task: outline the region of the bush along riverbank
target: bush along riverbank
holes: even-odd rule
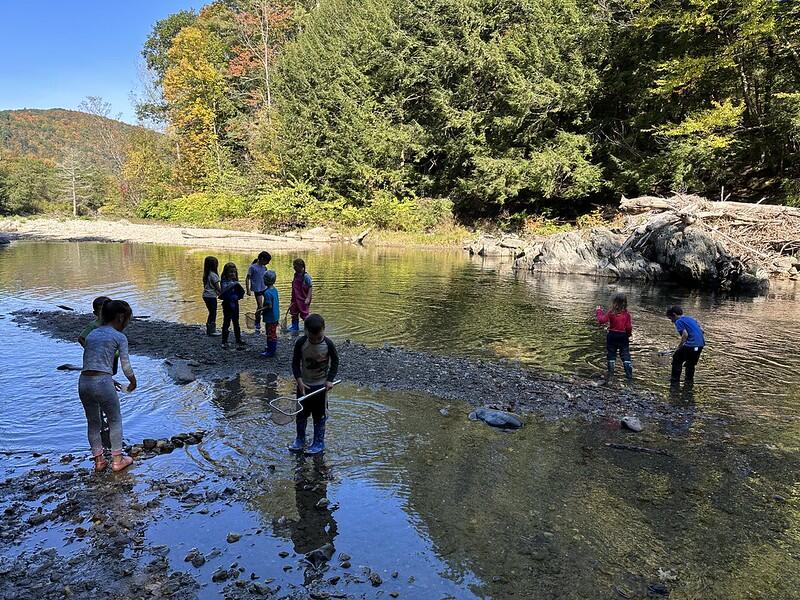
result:
[[[580,231],[570,231],[533,239],[524,239],[513,236],[477,239],[466,247],[469,252],[483,256],[497,256],[514,262],[515,268],[540,272],[579,274],[650,281],[669,280],[697,287],[752,293],[764,292],[769,286],[770,278],[799,279],[800,264],[800,209],[782,206],[713,202],[697,196],[677,195],[668,199],[647,197],[622,201],[621,208],[627,215],[620,227],[596,227]]]

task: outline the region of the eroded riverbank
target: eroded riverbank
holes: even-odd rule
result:
[[[534,413],[549,419],[581,417],[591,420],[606,418],[616,419],[629,414],[643,419],[666,420],[678,425],[683,421],[698,418],[694,412],[667,402],[654,393],[613,382],[606,386],[602,380],[585,380],[537,372],[510,361],[497,362],[438,355],[389,346],[376,348],[346,340],[337,343],[340,356],[340,377],[350,383],[375,389],[422,393],[445,400],[464,401],[476,406],[490,406],[513,412]],[[209,338],[196,326],[151,319],[136,319],[127,330],[131,352],[161,359],[185,359],[193,362],[196,375],[208,379],[232,377],[243,371],[273,373],[289,378],[293,336],[284,336],[279,343],[277,357],[267,360],[259,356],[264,337],[246,336],[250,344],[242,348],[222,348],[218,338]],[[13,319],[20,325],[31,327],[57,339],[73,341],[84,324],[92,319],[91,315],[62,311],[17,311]]]

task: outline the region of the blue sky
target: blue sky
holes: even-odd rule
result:
[[[154,23],[180,9],[199,8],[205,3],[201,0],[46,0],[32,3],[15,0],[0,0],[0,109],[29,108],[76,108],[82,99],[89,95],[101,96],[112,104],[114,114],[121,113],[124,121],[135,122],[135,112],[130,100],[130,93],[140,88],[138,70],[141,59],[140,50]]]

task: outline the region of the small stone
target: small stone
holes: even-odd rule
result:
[[[634,432],[641,432],[643,429],[641,422],[637,417],[633,416],[626,416],[621,419],[621,424],[623,428],[626,428]]]
[[[305,557],[314,567],[318,567],[322,564],[329,561],[332,557],[335,550],[333,544],[328,543],[306,554]]]
[[[375,587],[382,585],[383,581],[379,574],[375,571],[371,571],[369,575],[369,580],[372,586]]]
[[[781,503],[785,503],[787,502],[786,498],[778,494],[774,494],[772,497],[774,501]]]
[[[145,450],[152,450],[155,448],[157,444],[157,440],[148,438],[147,438],[143,440],[142,445]]]
[[[29,517],[28,522],[31,526],[36,526],[40,525],[45,522],[49,519],[49,515],[43,513],[37,512]]]
[[[397,579],[399,577],[399,573],[398,571],[394,571],[391,575],[391,576],[393,579]]]
[[[228,534],[226,539],[229,544],[234,543],[240,540],[242,536],[238,533],[233,533],[233,532]]]
[[[338,576],[334,576],[330,578],[329,577],[328,582],[329,584],[334,586],[337,585],[340,580],[340,577]]]
[[[347,561],[351,560],[351,556],[345,553],[340,553],[338,557],[339,561]]]
[[[284,558],[288,557],[290,553],[284,550],[285,551],[280,551],[278,554],[279,557]]]
[[[223,569],[220,566],[212,575],[212,582],[221,582],[225,581],[229,578],[229,574],[227,570]]]
[[[316,503],[316,507],[321,509],[325,509],[326,508],[330,505],[330,501],[327,497],[323,497]]]
[[[395,591],[389,593],[390,597],[394,598],[398,598],[399,597],[399,593]]]
[[[62,456],[61,455],[60,461],[63,465],[64,464],[74,461],[74,456],[71,454],[66,454]]]
[[[446,408],[441,408],[439,411],[440,414],[444,417],[449,417],[450,415],[449,410]]]
[[[340,567],[344,569],[348,569],[351,567],[351,563],[348,561],[343,561],[340,565]]]
[[[258,582],[253,582],[255,583],[251,583],[249,588],[252,593],[257,595],[266,596],[271,595],[273,590],[266,585],[262,583]]]

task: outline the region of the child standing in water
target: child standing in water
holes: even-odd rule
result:
[[[256,333],[259,333],[261,329],[262,311],[264,304],[266,266],[271,260],[271,256],[267,251],[262,251],[249,267],[246,279],[246,292],[248,296],[252,293],[255,297],[257,305],[254,328]]]
[[[326,390],[303,401],[303,411],[296,416],[297,437],[288,449],[293,452],[303,452],[306,441],[306,427],[309,414],[313,416],[314,426],[314,436],[312,444],[304,453],[311,455],[321,453],[324,449],[327,392],[332,388],[338,371],[339,359],[337,351],[332,341],[325,336],[325,322],[322,316],[313,313],[305,319],[305,335],[301,336],[295,343],[292,362],[292,369],[297,385],[297,394],[298,398],[320,389]]]
[[[680,336],[680,342],[673,355],[671,374],[671,385],[679,385],[682,370],[685,364],[685,383],[692,385],[694,381],[695,369],[705,344],[704,331],[700,325],[694,318],[684,315],[681,307],[676,305],[668,308],[666,315],[674,324],[677,332]]]
[[[631,317],[627,310],[627,297],[623,294],[616,294],[612,299],[612,308],[606,312],[599,305],[596,310],[596,317],[599,323],[608,323],[607,344],[607,365],[609,377],[613,375],[615,368],[617,351],[622,359],[625,373],[627,379],[632,379],[633,375],[632,364],[629,346],[629,341],[632,334],[632,324]]]
[[[293,266],[295,273],[292,284],[292,288],[291,301],[289,309],[292,319],[292,323],[288,330],[291,332],[299,332],[299,319],[301,318],[305,321],[308,316],[312,297],[312,278],[306,271],[306,266],[304,260],[298,258],[293,261]]]
[[[241,334],[239,320],[239,301],[244,297],[245,292],[238,280],[238,270],[234,263],[230,262],[225,264],[221,277],[221,293],[220,298],[222,302],[223,313],[222,344],[227,346],[229,335],[229,330],[232,323],[237,345],[243,345],[244,343],[241,338]]]
[[[117,300],[106,302],[102,308],[102,325],[86,336],[83,360],[83,366],[79,380],[79,396],[83,405],[87,421],[88,438],[95,464],[95,471],[103,471],[108,464],[104,457],[101,436],[102,423],[101,411],[107,416],[110,433],[112,468],[115,472],[120,471],[131,465],[134,459],[122,455],[122,426],[120,406],[116,387],[112,378],[114,358],[118,352],[123,371],[129,382],[127,392],[136,390],[137,384],[129,359],[127,338],[122,332],[132,319],[132,311],[127,302]]]
[[[261,353],[262,357],[270,358],[275,356],[278,342],[277,329],[280,318],[279,295],[277,290],[274,286],[276,279],[276,273],[271,270],[267,270],[264,276],[265,290],[264,296],[263,315],[267,340],[267,344],[265,352]]]
[[[221,292],[220,279],[218,272],[218,259],[213,256],[207,256],[204,261],[203,284],[203,300],[206,305],[208,312],[206,327],[206,332],[208,336],[212,336],[216,335],[216,322],[218,298]]]

